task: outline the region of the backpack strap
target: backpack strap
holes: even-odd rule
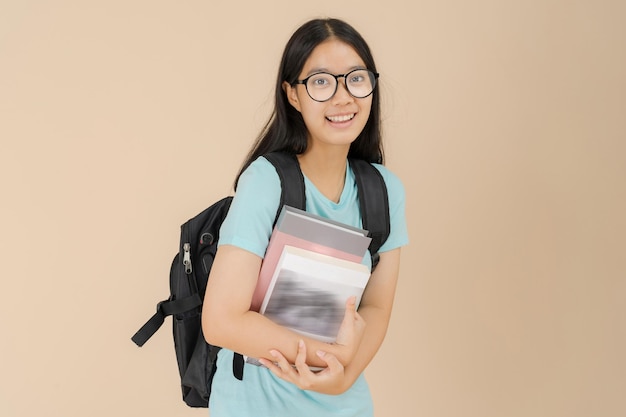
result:
[[[380,172],[370,163],[364,160],[358,159],[350,159],[350,165],[354,173],[358,191],[361,215],[364,229],[368,230],[372,240],[369,247],[370,254],[372,255],[372,272],[375,268],[379,259],[378,251],[387,239],[390,233],[390,220],[388,196],[386,185]]]
[[[136,344],[140,347],[144,345],[147,340],[160,328],[164,321],[165,317],[177,314],[181,314],[202,305],[202,301],[198,293],[194,293],[193,295],[180,299],[174,300],[164,300],[158,303],[156,312],[135,334],[131,339]]]
[[[279,176],[281,184],[281,199],[274,224],[277,220],[283,205],[288,205],[302,210],[306,210],[306,202],[304,181],[304,177],[301,171],[299,163],[295,155],[282,152],[273,152],[264,155],[265,158],[273,164]]]

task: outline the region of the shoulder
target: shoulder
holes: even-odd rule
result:
[[[248,166],[242,173],[238,181],[235,197],[240,196],[248,196],[252,198],[260,197],[266,199],[276,196],[280,199],[281,191],[281,183],[280,178],[274,166],[268,160],[263,157],[259,157]]]
[[[243,171],[239,180],[239,183],[244,183],[251,182],[255,183],[259,182],[263,182],[273,178],[279,181],[279,177],[274,166],[266,158],[261,156],[255,160]]]
[[[237,188],[231,205],[220,232],[220,244],[228,244],[240,247],[257,255],[263,257],[273,225],[274,220],[280,203],[281,189],[280,179],[273,165],[263,157],[259,157],[246,168],[239,179]]]
[[[384,180],[390,195],[394,194],[398,194],[404,197],[404,186],[402,180],[394,173],[387,167],[381,164],[373,163],[372,165],[379,171]]]
[[[388,238],[378,251],[381,253],[386,252],[405,245],[409,242],[405,211],[405,202],[406,198],[404,185],[398,176],[392,172],[389,168],[379,164],[371,164],[377,168],[384,180],[386,185],[389,202],[389,208],[391,232]]]
[[[247,210],[254,211],[263,208],[269,211],[276,211],[280,201],[281,191],[281,180],[273,164],[263,157],[259,157],[246,168],[239,179],[233,204],[241,205],[245,205]]]

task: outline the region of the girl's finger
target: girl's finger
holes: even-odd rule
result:
[[[326,352],[322,351],[317,351],[317,356],[321,358],[328,366],[323,372],[330,373],[343,372],[344,367],[343,366],[336,356],[331,353]]]
[[[356,296],[352,296],[348,298],[346,302],[346,314],[352,314],[356,313]]]
[[[345,309],[343,321],[342,325],[343,324],[350,326],[353,321],[355,320],[355,315],[357,314],[356,309],[356,296],[352,296],[347,299],[345,306]]]
[[[259,362],[277,376],[281,377],[282,371],[273,361],[263,358],[258,358]]]
[[[292,371],[292,367],[284,356],[279,351],[275,350],[271,350],[270,355],[274,358],[275,362],[283,373],[288,373],[291,369]]]
[[[306,362],[306,346],[303,340],[299,340],[298,349],[297,355],[295,361],[295,366],[299,375],[301,376],[305,376],[312,373],[309,367]]]

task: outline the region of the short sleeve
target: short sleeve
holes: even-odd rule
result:
[[[219,245],[233,245],[253,253],[260,257],[264,257],[280,202],[281,192],[280,179],[273,165],[261,156],[248,166],[239,179],[237,189],[228,213],[220,229]]]
[[[409,240],[405,212],[405,189],[400,179],[388,169],[384,165],[373,164],[380,172],[386,184],[388,193],[390,214],[390,234],[388,238],[379,250],[380,253],[392,250],[408,244]]]

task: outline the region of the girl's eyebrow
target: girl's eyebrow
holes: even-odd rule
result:
[[[314,74],[323,72],[332,74],[332,73],[329,69],[322,67],[317,67],[319,68],[314,68],[312,69],[308,72],[307,73],[304,78]],[[365,69],[367,68],[363,65],[357,65],[349,68],[345,73],[358,69]]]
[[[313,74],[319,73],[322,72],[330,73],[330,71],[326,68],[313,68],[306,74],[305,78]]]

